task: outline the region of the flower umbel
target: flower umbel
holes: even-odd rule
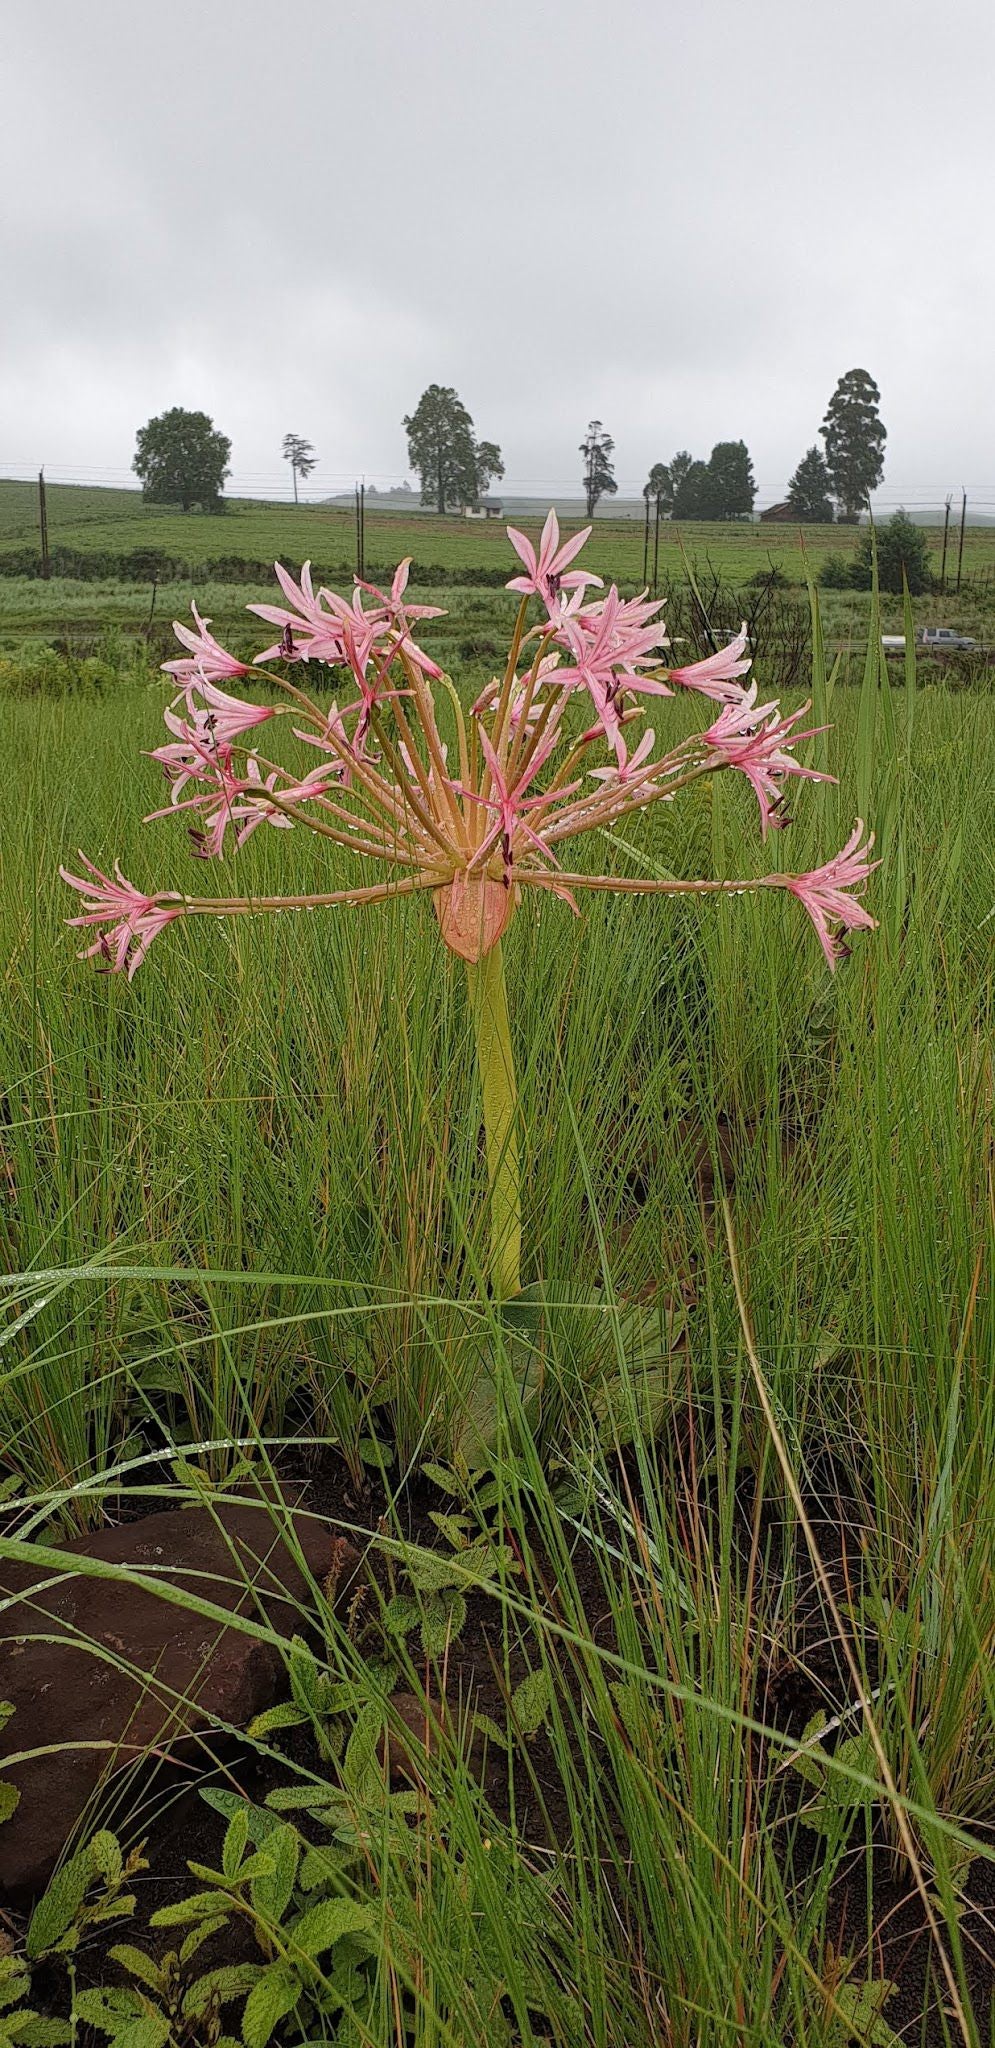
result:
[[[610,828],[702,776],[732,769],[746,776],[758,800],[762,831],[787,824],[782,792],[791,779],[827,779],[795,759],[804,710],[784,716],[740,681],[750,667],[745,626],[728,645],[699,663],[669,669],[660,605],[645,595],[624,600],[615,586],[592,598],[593,574],[573,565],[589,530],[562,541],[555,512],[548,514],[538,545],[508,529],[526,573],[510,581],[522,597],[507,668],[467,711],[411,629],[439,613],[407,602],[409,562],[401,562],[388,591],[357,581],[350,600],[315,585],[306,562],[297,581],[281,564],[275,568],[283,604],[249,606],[281,634],[250,668],[226,652],[194,606],[194,628],[176,627],[186,655],[163,666],[180,682],[185,712],[165,711],[169,740],[153,754],[171,783],[169,804],[150,819],[181,811],[193,816],[193,848],[202,859],[220,858],[229,835],[240,848],[261,824],[306,827],[381,870],[374,882],[331,892],[331,901],[375,901],[395,894],[431,892],[447,944],[467,958],[480,958],[497,942],[527,888],[573,890],[663,886],[589,874],[561,878],[558,849],[572,837]],[[100,889],[74,876],[71,885],[92,895],[85,921],[111,927],[104,958],[132,974],[158,931],[181,916],[216,914],[213,901],[172,892],[150,896],[89,869]],[[810,878],[767,877],[744,883],[673,882],[665,887],[690,892],[784,886],[809,909],[831,966],[842,950],[829,927],[866,928],[872,921],[847,893],[867,881],[852,841],[838,861]],[[652,731],[640,730],[632,751],[627,736],[647,694],[666,699],[676,685],[706,695],[724,707],[709,728],[658,754]],[[248,737],[280,711],[294,711],[293,733],[323,756],[319,767],[305,773],[260,756]],[[291,677],[308,668],[349,670],[355,693],[347,704],[318,704]],[[220,681],[249,675],[282,691],[284,704],[246,702],[220,686]],[[593,725],[567,716],[578,694],[593,707]],[[225,899],[227,914],[256,908],[257,897]],[[450,699],[450,735],[440,727],[440,697]],[[544,614],[528,632],[528,605],[536,596]],[[523,672],[522,652],[535,638],[535,657]]]
[[[250,605],[280,636],[249,668],[222,649],[194,607],[194,629],[176,626],[185,655],[164,665],[182,692],[164,716],[170,739],[153,754],[170,783],[170,802],[149,817],[188,813],[193,849],[202,860],[221,858],[230,835],[237,853],[261,826],[308,829],[351,856],[374,878],[319,894],[199,896],[169,890],[145,894],[115,869],[113,879],[84,858],[85,875],[60,870],[84,907],[70,922],[98,934],[86,952],[132,977],[159,931],[182,918],[378,903],[411,894],[430,894],[444,943],[467,962],[492,1174],[492,1282],[502,1295],[516,1292],[520,1235],[515,1100],[500,941],[528,889],[552,892],[570,903],[584,890],[650,894],[733,894],[778,887],[796,896],[810,915],[830,968],[846,953],[845,934],[875,924],[859,899],[875,864],[860,824],[836,859],[807,875],[774,874],[745,880],[646,878],[566,870],[559,851],[570,839],[611,828],[704,777],[733,770],[745,775],[759,803],[762,830],[787,825],[782,792],[789,779],[830,780],[794,759],[805,709],[784,717],[739,680],[750,668],[745,625],[728,646],[689,667],[669,668],[660,605],[645,594],[624,600],[615,586],[592,598],[599,578],[572,565],[590,530],[561,541],[555,512],[549,513],[537,549],[522,533],[508,531],[525,571],[510,582],[521,598],[506,667],[467,712],[450,680],[414,638],[414,626],[437,615],[436,608],[407,604],[408,562],[401,563],[388,593],[357,580],[350,601],[314,584],[307,563],[296,580],[277,564],[283,605]],[[642,729],[644,697],[673,698],[675,685],[701,693],[723,707],[710,727],[657,754],[654,731]],[[248,740],[279,712],[293,712],[292,734],[321,756],[309,771],[266,758]],[[248,675],[282,693],[282,704],[250,704],[219,686]],[[335,670],[349,670],[349,702],[331,700]],[[543,616],[529,628],[529,606],[536,597]]]

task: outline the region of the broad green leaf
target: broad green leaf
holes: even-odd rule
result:
[[[51,1949],[66,1936],[73,1927],[83,1905],[93,1869],[89,1847],[75,1853],[55,1875],[32,1913],[28,1928],[25,1945],[28,1958],[34,1959]]]
[[[162,1982],[162,1974],[155,1960],[131,1944],[116,1944],[108,1950],[109,1957],[155,1992],[160,1990]]]
[[[383,1711],[379,1703],[373,1701],[361,1712],[348,1742],[342,1766],[343,1781],[348,1791],[358,1798],[375,1797],[382,1786],[382,1777],[376,1758],[384,1723]]]
[[[250,1894],[254,1909],[274,1923],[280,1923],[292,1896],[299,1862],[301,1842],[296,1830],[284,1823],[267,1839],[265,1855],[270,1868],[252,1878]]]
[[[216,1890],[191,1894],[188,1898],[159,1909],[151,1916],[149,1925],[162,1927],[179,1926],[223,1913],[230,1903],[226,1896]]]
[[[427,1656],[443,1655],[448,1645],[459,1637],[466,1622],[466,1599],[461,1593],[453,1591],[447,1594],[433,1597],[426,1605],[421,1628],[421,1644]]]
[[[395,1595],[388,1604],[384,1612],[384,1625],[390,1635],[403,1636],[418,1626],[421,1620],[422,1610],[416,1599],[405,1595]]]
[[[33,2013],[23,2015],[24,2023],[20,2027],[16,2037],[18,2048],[62,2048],[62,2044],[70,2043],[74,2038],[72,2026],[60,2019],[41,2016]]]
[[[242,2017],[242,2037],[246,2048],[266,2048],[276,2026],[298,2003],[303,1987],[300,1978],[283,1964],[277,1964],[266,1969],[249,1994]]]
[[[248,1842],[249,1826],[247,1813],[243,1810],[235,1815],[229,1823],[224,1839],[222,1853],[222,1866],[225,1877],[232,1881],[239,1870]]]
[[[89,1845],[90,1852],[95,1869],[106,1884],[112,1886],[120,1882],[123,1870],[123,1858],[119,1843],[113,1833],[108,1830],[100,1830],[93,1837]]]
[[[456,1475],[447,1468],[436,1463],[426,1461],[421,1468],[425,1477],[447,1494],[458,1497],[462,1494],[463,1489]]]
[[[510,1705],[519,1730],[525,1736],[534,1735],[548,1716],[552,1701],[552,1690],[548,1672],[542,1667],[526,1677],[513,1691]]]
[[[257,1963],[245,1963],[224,1966],[208,1971],[190,1987],[183,1999],[183,2014],[195,2014],[203,2010],[213,2001],[224,2004],[246,1995],[251,1991],[264,1972],[265,1966]]]
[[[311,1720],[308,1710],[289,1702],[284,1702],[262,1712],[251,1721],[246,1732],[251,1739],[262,1739],[273,1731],[285,1728],[301,1726]]]
[[[372,1931],[375,1923],[370,1909],[344,1899],[333,1899],[322,1902],[305,1912],[292,1928],[288,1930],[290,1941],[313,1961],[347,1935]]]
[[[295,1704],[316,1712],[320,1703],[320,1675],[315,1657],[302,1638],[295,1636],[291,1642],[288,1659],[290,1686]]]

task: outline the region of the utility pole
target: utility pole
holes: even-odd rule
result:
[[[960,525],[956,588],[958,594],[961,588],[961,579],[966,520],[966,491],[962,486],[962,507]]]
[[[38,477],[41,562],[41,577],[47,581],[50,576],[50,563],[45,482],[43,468]]]
[[[660,507],[661,501],[658,493],[655,503],[654,567],[653,576],[653,596],[656,597],[658,584],[659,542],[660,534]]]
[[[648,486],[644,491],[645,512],[644,533],[643,583],[644,587],[648,585],[649,535],[650,517],[650,508],[649,491]]]
[[[940,588],[941,594],[945,594],[946,584],[946,567],[949,527],[952,501],[952,497],[948,494],[945,503],[945,512],[941,564]]]

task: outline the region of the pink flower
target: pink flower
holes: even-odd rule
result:
[[[334,700],[329,707],[323,732],[311,733],[299,728],[293,728],[295,737],[334,756],[326,771],[329,781],[333,777],[340,778],[343,788],[350,788],[352,780],[350,767],[342,757],[343,750],[352,751],[352,744],[336,702]]]
[[[210,632],[210,619],[202,618],[194,602],[191,607],[197,628],[196,632],[174,620],[173,630],[179,641],[190,650],[189,655],[163,664],[164,671],[172,674],[185,686],[197,677],[207,681],[223,680],[250,674],[251,669],[224,650]]]
[[[748,671],[751,665],[751,657],[743,659],[748,637],[745,621],[739,633],[729,644],[712,655],[696,663],[667,671],[671,680],[695,690],[720,703],[735,704],[741,702],[743,690],[735,679]]]
[[[224,771],[229,768],[232,756],[230,742],[216,742],[212,733],[201,724],[188,724],[172,710],[164,712],[164,724],[176,736],[174,740],[151,752],[150,758],[158,762],[172,786],[171,803],[177,805],[188,782],[192,780],[216,782]]]
[[[247,608],[282,630],[281,640],[256,657],[257,664],[276,659],[318,660],[333,665],[349,665],[361,686],[371,659],[378,654],[380,667],[385,669],[401,650],[435,680],[441,676],[441,669],[410,639],[410,620],[441,615],[438,607],[402,605],[410,563],[402,562],[395,574],[389,598],[375,586],[357,581],[351,603],[324,588],[314,595],[309,562],[303,565],[299,586],[280,564],[275,564],[276,575],[288,600],[288,607],[254,604]],[[364,590],[380,599],[378,606],[367,611],[363,600]]]
[[[410,629],[411,620],[444,616],[441,608],[429,606],[403,606],[401,597],[407,582],[409,562],[405,561],[397,568],[389,599],[376,587],[357,580],[351,607],[335,594],[327,591],[320,593],[342,620],[345,656],[360,681],[372,654],[377,653],[381,669],[385,670],[396,654],[403,653],[435,681],[441,678],[442,670],[412,639]],[[380,598],[381,604],[368,612],[364,607],[361,593],[365,590]]]
[[[551,508],[542,530],[538,555],[526,536],[512,527],[507,528],[508,538],[525,566],[526,575],[513,578],[506,587],[526,595],[536,594],[544,600],[551,616],[556,612],[560,590],[566,588],[582,588],[589,584],[600,585],[603,579],[589,572],[568,569],[568,565],[584,546],[592,530],[589,525],[560,546],[558,520],[555,510]]]
[[[247,762],[247,777],[241,788],[240,800],[231,805],[231,822],[236,826],[235,845],[240,849],[263,821],[281,829],[293,830],[294,822],[275,804],[267,804],[263,798],[263,791],[275,794],[285,803],[297,806],[324,794],[335,770],[320,765],[299,781],[288,781],[281,771],[275,769],[263,780],[257,758],[250,756]]]
[[[624,786],[632,782],[638,769],[646,763],[653,747],[655,736],[654,729],[647,729],[634,752],[617,765],[600,767],[589,772],[591,779],[596,779],[613,786]]]
[[[412,620],[445,616],[442,608],[433,606],[404,604],[403,600],[408,581],[412,557],[407,557],[398,565],[393,578],[389,597],[377,586],[356,578],[359,588],[378,598],[384,614],[405,625]]]
[[[796,896],[810,916],[830,968],[834,969],[839,960],[847,956],[849,949],[845,942],[845,933],[855,929],[875,929],[877,922],[847,891],[862,892],[869,876],[881,862],[868,859],[874,843],[874,833],[869,833],[865,846],[860,844],[864,831],[863,821],[858,820],[854,832],[839,854],[821,867],[805,875],[777,877],[777,882]]]
[[[268,705],[254,705],[231,696],[198,674],[184,681],[184,693],[188,714],[195,722],[196,729],[222,743],[231,741],[241,733],[265,722],[276,715],[276,708]]]
[[[785,719],[779,719],[777,703],[755,709],[756,684],[744,693],[741,705],[727,704],[713,725],[704,733],[703,740],[720,763],[744,772],[757,798],[761,814],[762,837],[766,838],[769,823],[778,828],[788,822],[787,815],[774,816],[775,809],[783,803],[782,781],[789,776],[824,781],[837,779],[799,764],[787,750],[825,728],[793,733],[791,729],[810,707],[808,703]]]
[[[201,726],[188,726],[171,712],[164,713],[166,727],[178,735],[176,741],[153,751],[151,758],[159,761],[172,785],[169,807],[146,815],[146,824],[178,810],[194,810],[203,813],[204,828],[193,827],[190,834],[198,858],[221,858],[225,832],[234,819],[234,803],[251,784],[236,772],[231,743],[217,740]],[[204,785],[192,797],[182,798],[182,792],[190,781]]]
[[[539,719],[545,707],[545,701],[537,695],[533,697],[526,712],[528,690],[527,682],[516,677],[508,713],[511,728],[516,731],[525,717],[526,726],[531,726]],[[493,679],[481,693],[471,708],[473,716],[478,718],[486,712],[497,712],[501,698],[501,686]],[[556,651],[542,658],[536,672],[535,687],[537,691],[546,684],[561,662],[561,655]]]
[[[481,725],[478,732],[480,744],[490,776],[491,794],[486,797],[461,785],[456,786],[461,795],[495,813],[495,820],[474,856],[474,866],[482,867],[491,848],[500,840],[504,867],[509,871],[513,863],[514,842],[519,832],[546,860],[556,863],[548,847],[528,822],[525,813],[549,803],[545,792],[527,798],[525,791],[549,758],[557,745],[559,736],[555,729],[548,731],[535,751],[524,772],[513,784],[509,784],[487,733]],[[580,784],[575,783],[557,791],[558,799],[572,793]]]
[[[558,638],[574,658],[575,668],[563,676],[568,687],[582,685],[590,692],[601,728],[615,750],[619,769],[625,765],[626,753],[621,737],[621,719],[617,705],[622,690],[638,690],[667,697],[673,694],[666,684],[641,675],[642,668],[655,662],[662,636],[659,622],[648,622],[647,609],[640,600],[634,600],[635,616],[613,585],[604,600],[565,619]]]
[[[325,592],[314,593],[309,562],[304,562],[299,585],[279,562],[274,564],[275,574],[288,602],[286,607],[250,603],[246,608],[266,621],[281,628],[281,639],[256,657],[257,664],[276,659],[318,659],[332,664],[343,660],[341,632],[338,620],[323,607],[321,600]]]
[[[78,957],[87,958],[100,954],[111,971],[120,971],[127,965],[128,979],[132,979],[153,940],[164,927],[183,914],[182,899],[173,893],[158,897],[151,897],[141,892],[124,877],[119,864],[115,864],[116,881],[111,879],[80,854],[91,879],[77,876],[61,866],[60,877],[86,900],[83,914],[66,921],[74,927],[110,926]]]

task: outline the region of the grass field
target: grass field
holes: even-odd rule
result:
[[[250,1838],[270,1842],[274,1821],[329,1851],[302,1891],[296,1848],[284,1906],[234,1879],[236,1838],[223,1850],[229,1890],[272,1962],[315,1901],[354,1908],[370,1938],[311,1973],[306,2002],[276,2038],[419,2048],[721,2048],[990,2041],[994,1793],[995,1219],[991,1180],[995,739],[988,700],[939,688],[881,692],[873,663],[862,688],[832,694],[830,756],[841,782],[809,789],[790,831],[761,851],[747,792],[720,786],[638,821],[597,862],[728,876],[813,865],[841,845],[858,811],[877,826],[883,862],[868,898],[881,924],[831,980],[798,905],[764,897],[691,906],[594,896],[578,921],[555,899],[516,917],[507,947],[513,1030],[522,1083],[526,1276],[544,1287],[523,1404],[511,1335],[479,1288],[484,1183],[464,981],[423,907],[224,921],[164,933],[132,986],[78,962],[57,867],[80,847],[152,888],[187,885],[183,833],[137,822],[162,796],[146,751],[161,738],[159,682],[100,699],[0,700],[17,797],[0,812],[0,1179],[6,1321],[0,1331],[0,1465],[8,1532],[59,1541],[110,1513],[204,1496],[240,1472],[268,1515],[287,1476],[336,1487],[342,1523],[367,1549],[377,1588],[358,1634],[313,1590],[329,1703],[292,1736],[257,1731],[253,1767],[198,1765],[204,1787],[247,1785]],[[399,1790],[375,1759],[398,1687],[488,1715],[486,1767],[441,1726],[417,1789]],[[259,832],[222,879],[252,893],[335,885],[343,856],[298,833]],[[474,1481],[463,1461],[465,1402],[487,1362],[500,1418],[489,1475]],[[218,1867],[224,1826],[192,1784],[181,1812],[200,1861]],[[158,1830],[176,1792],[113,1810],[124,1846]],[[159,1853],[155,1896],[177,1903],[199,1883]],[[140,1902],[130,1940],[163,1948]]]
[[[267,564],[277,556],[296,562],[310,558],[338,574],[355,567],[355,525],[351,513],[338,509],[233,501],[221,517],[145,506],[139,492],[54,485],[47,487],[50,547],[64,546],[92,555],[156,548],[195,567],[225,558]],[[661,527],[660,582],[680,581],[683,573],[680,543],[698,563],[712,563],[723,582],[745,583],[775,562],[792,583],[805,583],[805,557],[814,574],[829,552],[849,553],[855,544],[856,528],[815,526],[804,531],[804,556],[797,529],[789,525],[693,522],[679,531],[665,521]],[[378,512],[370,505],[366,515],[366,561],[381,572],[409,553],[422,565],[466,573],[476,568],[499,575],[508,557],[503,521],[476,522],[421,513],[411,516]],[[586,557],[597,572],[630,585],[643,582],[643,532],[637,522],[598,517]],[[0,558],[37,540],[37,492],[33,485],[0,481]],[[995,528],[967,528],[963,569],[968,577],[981,577],[995,568]],[[938,568],[941,534],[935,531]]]

